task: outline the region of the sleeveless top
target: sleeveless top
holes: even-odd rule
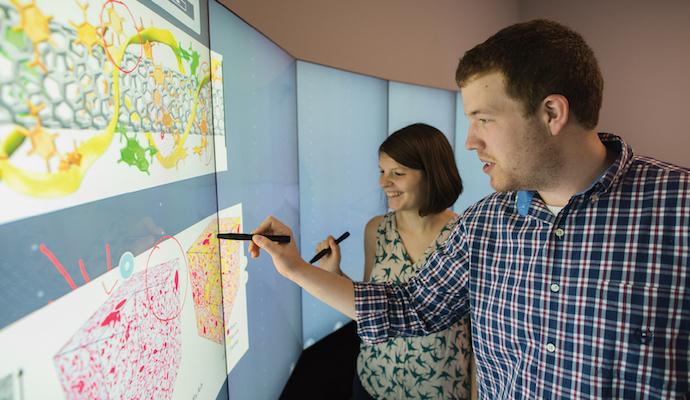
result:
[[[393,338],[381,343],[373,344],[361,344],[357,364],[357,372],[363,386],[369,394],[378,399],[470,399],[470,364],[472,357],[469,314],[448,329],[422,337],[409,337]],[[458,221],[458,217],[452,218],[444,227],[435,240],[426,250],[422,257],[415,263],[407,253],[397,229],[394,211],[385,215],[376,232],[376,253],[370,281],[404,283],[415,275],[435,249],[445,242]]]

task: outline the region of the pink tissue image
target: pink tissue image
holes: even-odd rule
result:
[[[178,258],[134,274],[120,286],[71,338],[53,358],[66,399],[171,399],[181,359],[181,331],[179,322],[180,296]]]
[[[187,251],[187,256],[191,279],[192,295],[199,335],[220,344],[224,344],[224,327],[228,324],[239,286],[240,278],[240,255],[241,243],[237,241],[216,239],[219,224],[221,232],[239,232],[241,228],[240,218],[221,218],[220,223],[212,220]]]

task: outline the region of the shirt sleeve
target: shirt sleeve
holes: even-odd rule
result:
[[[426,263],[416,276],[404,284],[354,282],[355,296],[355,304],[359,337],[366,343],[375,343],[384,341],[391,337],[404,336],[420,336],[445,329],[457,321],[469,311],[468,285],[469,281],[469,269],[466,234],[463,226],[459,223],[444,244],[428,258]]]

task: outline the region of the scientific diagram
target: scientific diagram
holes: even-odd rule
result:
[[[223,232],[239,232],[241,228],[240,218],[224,218],[219,221],[211,221],[187,252],[191,277],[192,293],[197,320],[197,327],[200,335],[218,343],[224,343],[224,336],[229,334],[229,328],[224,328],[224,321],[229,321],[239,285],[240,275],[240,244],[236,241],[219,240],[216,236],[219,230]]]
[[[181,359],[181,331],[179,319],[173,317],[180,305],[179,259],[171,261],[137,273],[120,286],[53,358],[65,396],[69,399],[143,398],[171,399]]]
[[[11,207],[0,212],[0,223],[116,195],[215,172],[215,158],[223,169],[227,165],[223,129],[213,128],[221,120],[213,114],[222,112],[222,59],[218,54],[212,58],[209,49],[139,3],[116,0],[94,1],[74,1],[0,0],[0,160],[0,197],[29,205],[15,209]],[[214,151],[214,145],[220,145],[223,151]]]
[[[92,279],[83,273],[83,283],[66,271],[53,251],[42,245],[40,251],[45,255],[47,272],[60,276],[72,287],[72,291],[0,330],[0,394],[6,394],[3,399],[38,398],[55,398],[58,392],[66,399],[121,398],[189,399],[194,397],[205,398],[216,396],[227,376],[249,349],[246,285],[248,279],[246,259],[242,243],[216,239],[217,230],[238,232],[242,229],[242,205],[238,204],[213,214],[175,234],[161,236],[152,247],[136,255],[128,251],[120,255],[117,266],[103,265],[104,273]]]

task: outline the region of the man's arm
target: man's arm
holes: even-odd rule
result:
[[[305,262],[300,256],[290,229],[275,218],[269,216],[254,232],[253,241],[248,248],[253,258],[258,257],[262,248],[271,255],[277,271],[329,305],[358,321],[358,331],[362,339],[368,342],[379,342],[395,336],[413,336],[426,334],[444,329],[458,320],[469,311],[468,290],[469,272],[464,231],[456,228],[442,248],[431,256],[415,278],[402,285],[353,282],[347,278],[315,267]],[[275,244],[261,234],[278,234],[292,236],[289,244]]]
[[[417,275],[405,284],[399,285],[388,283],[353,283],[355,292],[355,306],[358,324],[358,333],[365,342],[375,343],[383,341],[391,337],[404,336],[420,336],[445,329],[457,321],[469,311],[469,274],[466,238],[459,223],[443,247],[432,254]]]

